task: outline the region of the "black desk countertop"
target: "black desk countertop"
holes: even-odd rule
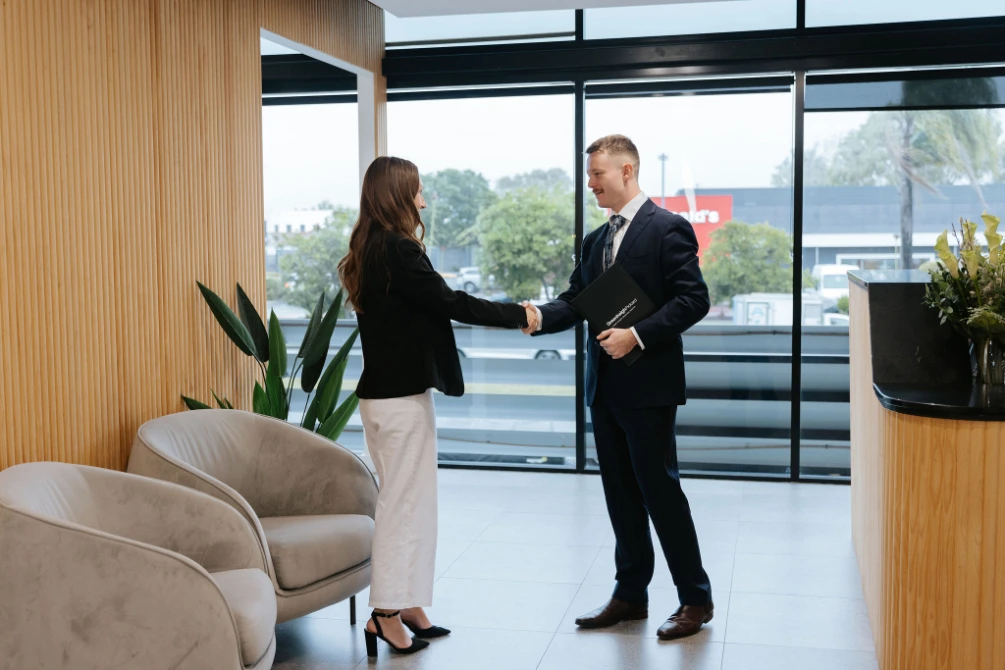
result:
[[[982,421],[1005,421],[1005,389],[973,386],[968,340],[947,325],[940,325],[937,313],[922,303],[929,278],[927,272],[913,271],[851,271],[849,280],[868,291],[874,390],[882,405],[890,411],[940,419]]]

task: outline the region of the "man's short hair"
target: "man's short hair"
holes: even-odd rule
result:
[[[640,167],[640,160],[639,153],[635,144],[628,137],[618,134],[603,137],[595,141],[587,147],[585,153],[588,155],[598,152],[602,152],[612,156],[624,156],[629,158],[634,167],[634,172],[637,179]]]

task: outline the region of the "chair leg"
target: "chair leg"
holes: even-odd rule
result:
[[[354,595],[350,597],[350,625],[356,625],[356,596]]]

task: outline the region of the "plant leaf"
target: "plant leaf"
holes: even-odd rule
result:
[[[270,321],[268,338],[269,346],[269,371],[275,365],[279,376],[282,377],[286,374],[288,361],[287,358],[286,343],[278,318],[272,310],[270,317]]]
[[[358,406],[360,400],[353,391],[347,398],[331,416],[322,425],[316,432],[334,441],[338,438]]]
[[[196,282],[212,313],[227,335],[238,347],[244,353],[249,356],[254,356],[255,344],[248,330],[238,317],[220,297],[200,282]]]
[[[288,418],[288,408],[286,404],[286,389],[281,375],[278,371],[278,366],[274,360],[270,363],[266,378],[266,384],[265,389],[268,399],[271,412],[269,416],[284,420]]]
[[[190,410],[195,410],[210,409],[210,406],[195,399],[182,395],[181,397],[186,406]]]
[[[334,410],[342,389],[344,373],[346,366],[346,360],[339,362],[334,360],[328,365],[332,372],[327,382],[318,392],[319,401],[318,416],[319,420],[323,423],[329,418]]]
[[[233,409],[229,402],[226,398],[222,399],[211,389],[211,392],[219,408],[224,409]]]
[[[253,411],[258,414],[268,416],[272,416],[272,410],[268,395],[260,383],[256,381],[253,396]]]
[[[304,389],[308,392],[312,391],[317,378],[320,373],[324,363],[323,359],[316,364],[310,367],[305,366],[304,370],[301,376],[301,383]],[[332,365],[337,365],[346,360],[358,336],[358,328],[355,328],[349,337],[343,344],[329,365],[329,370],[332,370]],[[319,392],[323,394],[327,383],[323,380],[321,385],[317,387]],[[337,400],[337,394],[341,389],[341,378],[336,393],[335,400]],[[322,413],[321,418],[322,422],[329,415]],[[340,379],[346,366],[342,366],[342,372],[339,372]],[[330,376],[326,370],[325,378],[330,380]]]
[[[318,409],[319,403],[318,396],[315,396],[309,405],[304,415],[301,425],[304,428],[313,432],[316,426],[317,422]]]
[[[315,308],[311,315],[309,322],[297,354],[297,358],[303,358],[306,349],[318,328],[324,313],[325,292],[322,291]]]
[[[262,363],[268,362],[270,353],[268,332],[254,305],[241,286],[237,283],[237,296],[240,319],[247,329],[255,346],[255,357]]]
[[[327,354],[341,308],[342,291],[338,292],[336,301],[332,303],[304,352],[305,367],[317,363],[319,359],[323,360]]]

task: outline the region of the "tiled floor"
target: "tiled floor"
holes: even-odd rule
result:
[[[578,631],[574,617],[603,603],[610,593],[614,571],[613,540],[598,476],[440,470],[440,536],[434,605],[429,611],[432,621],[452,628],[453,634],[412,657],[393,656],[382,642],[378,661],[367,660],[361,627],[368,613],[366,592],[359,597],[360,624],[350,628],[348,602],[279,626],[275,668],[286,670],[337,670],[372,667],[417,668],[441,670],[591,670],[595,669],[794,670],[874,670],[877,666],[851,538],[849,487],[842,486],[686,480],[685,485],[697,525],[703,557],[713,585],[716,618],[696,636],[685,641],[664,643],[655,638],[656,629],[678,604],[666,563],[659,560],[650,592],[650,619],[599,631]]]

